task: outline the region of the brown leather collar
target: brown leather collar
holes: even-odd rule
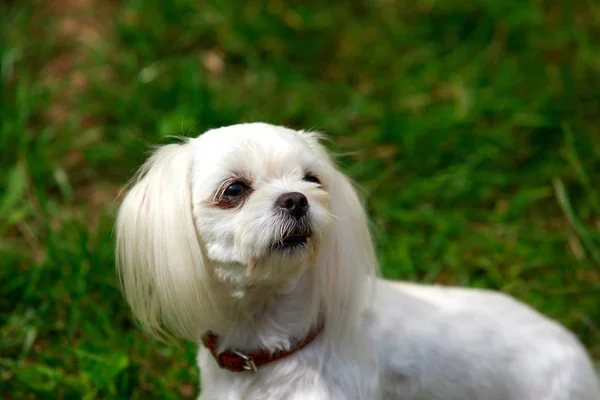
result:
[[[235,350],[226,350],[219,352],[218,347],[219,336],[209,331],[202,338],[204,346],[208,348],[219,366],[232,372],[242,372],[246,371],[257,372],[258,367],[288,356],[303,348],[313,341],[322,331],[324,327],[322,320],[303,340],[297,341],[287,350],[283,350],[271,351],[267,349],[259,349],[252,352],[245,353]]]

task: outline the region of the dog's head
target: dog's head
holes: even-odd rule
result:
[[[349,180],[338,171],[314,134],[258,123],[237,125],[209,131],[197,138],[159,148],[139,171],[120,208],[116,226],[118,269],[125,294],[135,314],[146,328],[157,334],[164,325],[180,336],[196,340],[202,331],[224,323],[236,289],[252,287],[266,290],[291,283],[307,272],[314,274],[313,279],[320,289],[324,309],[338,306],[357,295],[361,277],[375,266],[365,215]]]
[[[190,177],[194,222],[206,259],[215,266],[221,279],[259,284],[280,282],[294,279],[313,263],[321,243],[330,228],[332,217],[329,186],[333,177],[329,163],[310,137],[291,130],[265,125],[242,125],[208,132],[192,143],[195,148]]]

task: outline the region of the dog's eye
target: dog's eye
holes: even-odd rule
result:
[[[223,197],[227,199],[232,199],[237,198],[241,196],[245,193],[248,188],[248,186],[241,182],[234,182],[227,187],[223,193]]]
[[[315,184],[319,184],[321,183],[319,179],[315,176],[311,174],[307,174],[303,179],[308,182],[315,183]]]

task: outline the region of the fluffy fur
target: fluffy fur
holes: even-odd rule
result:
[[[117,267],[125,295],[136,317],[148,331],[160,337],[169,333],[196,342],[208,329],[220,335],[221,348],[251,351],[262,346],[273,350],[289,347],[293,340],[304,336],[323,317],[326,330],[306,348],[286,358],[261,367],[257,373],[234,373],[220,369],[208,351],[200,345],[198,357],[202,385],[201,400],[276,399],[534,400],[600,400],[600,389],[589,357],[576,338],[563,327],[507,296],[488,291],[389,282],[376,278],[377,265],[364,210],[349,180],[338,170],[314,134],[255,122],[212,130],[198,137],[157,149],[136,175],[119,211],[116,226]],[[276,206],[277,197],[290,192],[301,192],[309,202],[308,214],[295,222]],[[274,247],[297,229],[312,232],[304,247],[281,249]],[[225,195],[228,185],[241,181],[246,189],[242,197],[231,199]],[[320,183],[306,177],[316,176]]]

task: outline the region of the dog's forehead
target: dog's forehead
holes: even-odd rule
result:
[[[250,144],[265,149],[275,148],[282,151],[288,147],[306,146],[306,143],[302,136],[296,131],[288,128],[262,123],[249,123],[247,124],[241,124],[220,128],[210,130],[197,138],[199,145],[207,147],[221,147],[225,150],[232,147],[237,143],[243,143]]]
[[[201,159],[203,164],[209,163],[216,166],[223,165],[230,168],[251,169],[261,165],[269,164],[281,168],[295,164],[307,164],[315,161],[316,155],[305,138],[299,132],[286,128],[260,123],[243,124],[211,130],[200,136],[195,141],[197,152],[197,158]]]

